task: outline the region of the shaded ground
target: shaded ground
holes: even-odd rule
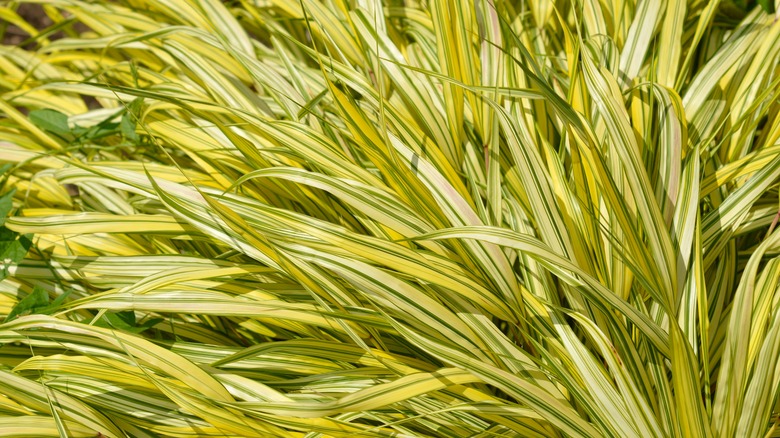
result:
[[[29,23],[37,29],[43,29],[53,24],[52,20],[44,13],[41,5],[36,4],[22,3],[17,9],[17,13]],[[6,23],[2,23],[4,28],[4,32],[2,36],[2,44],[7,45],[17,45],[27,40],[30,36],[17,26]]]

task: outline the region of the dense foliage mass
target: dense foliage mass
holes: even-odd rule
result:
[[[780,175],[780,28],[772,1],[638,0],[234,0],[27,0],[46,14],[51,24],[35,27],[17,12],[20,1],[0,5],[1,29],[25,40],[0,46],[0,400],[0,436],[471,437],[778,437],[780,358],[780,247],[778,179]]]

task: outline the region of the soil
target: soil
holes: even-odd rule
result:
[[[47,28],[53,24],[52,20],[44,12],[42,6],[38,4],[23,3],[18,6],[16,11],[22,18],[34,27],[39,30]],[[5,31],[2,35],[2,44],[7,45],[19,45],[31,37],[19,27],[0,21],[0,26],[5,26]]]

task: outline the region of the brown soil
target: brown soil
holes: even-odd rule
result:
[[[16,10],[19,15],[35,28],[40,30],[44,29],[53,24],[52,20],[47,16],[40,5],[36,4],[22,3]],[[19,45],[31,37],[19,27],[6,23],[0,22],[0,25],[4,25],[5,31],[2,37],[2,44],[7,45]]]

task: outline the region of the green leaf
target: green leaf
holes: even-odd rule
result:
[[[38,313],[39,310],[48,306],[49,302],[49,295],[47,291],[37,286],[36,285],[31,293],[16,304],[8,315],[5,321],[8,322],[21,315]]]
[[[57,297],[51,303],[46,309],[50,308],[53,310],[59,309],[61,305],[65,300],[73,291],[73,289],[68,289]],[[44,313],[45,312],[40,312],[40,313]]]
[[[59,136],[60,138],[71,140],[73,137],[73,133],[68,124],[68,116],[65,114],[59,111],[51,109],[41,109],[31,111],[28,116],[31,122],[39,128]]]
[[[764,11],[769,14],[774,14],[775,12],[775,1],[773,0],[758,0],[758,2]]]
[[[0,227],[0,254],[4,253],[5,250],[11,242],[17,239],[18,233],[9,229],[6,227]]]
[[[82,142],[86,142],[114,135],[120,132],[120,123],[112,122],[113,116],[89,128],[77,127],[74,129],[74,133],[78,136],[78,141]]]
[[[10,163],[7,163],[0,166],[0,176],[4,175],[7,171],[11,169],[14,166]]]
[[[133,333],[140,333],[154,326],[163,321],[163,318],[152,318],[139,325],[136,321],[136,316],[134,311],[128,310],[129,311],[112,312],[106,313],[95,325],[97,326],[115,329]]]
[[[0,240],[0,260],[5,260],[10,259],[11,264],[17,264],[23,260],[32,245],[32,234],[25,234],[11,240]],[[1,237],[8,237],[8,233],[3,232]],[[16,233],[11,232],[15,237]],[[4,227],[0,230],[6,230]]]
[[[139,142],[139,137],[135,130],[136,124],[133,117],[128,113],[124,113],[121,119],[120,126],[121,133],[124,137],[134,143]]]
[[[0,226],[4,224],[6,218],[10,212],[13,206],[13,197],[15,193],[16,189],[14,188],[0,197]]]

